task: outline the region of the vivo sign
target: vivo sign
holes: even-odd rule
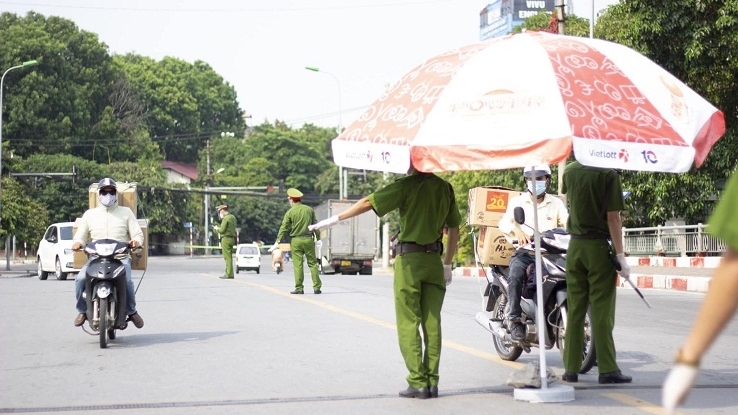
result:
[[[514,0],[513,9],[513,20],[520,21],[537,14],[542,11],[553,11],[555,7],[555,0]]]

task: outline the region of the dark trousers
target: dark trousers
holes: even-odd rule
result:
[[[521,301],[521,294],[522,288],[527,279],[527,268],[535,262],[535,257],[526,250],[522,249],[518,249],[512,257],[509,266],[509,285],[508,289],[510,310],[509,315],[510,319],[521,318],[522,310],[520,305]]]

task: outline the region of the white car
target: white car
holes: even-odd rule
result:
[[[261,255],[259,245],[252,243],[247,244],[239,244],[236,248],[236,258],[235,271],[237,274],[241,270],[253,270],[258,274],[260,273]]]
[[[46,280],[49,273],[55,273],[57,279],[61,280],[65,280],[70,273],[78,273],[79,269],[74,268],[74,257],[72,249],[73,241],[73,230],[74,222],[66,222],[62,223],[56,223],[49,226],[39,244],[37,255],[37,272],[39,280]]]

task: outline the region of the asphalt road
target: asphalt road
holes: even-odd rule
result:
[[[308,276],[305,295],[293,295],[292,264],[280,276],[269,272],[265,256],[261,273],[240,272],[234,280],[221,280],[222,258],[152,257],[137,294],[138,308],[146,323],[143,329],[120,330],[108,349],[99,349],[98,339],[71,325],[75,315],[72,281],[40,280],[34,277],[4,276],[0,281],[0,413],[213,414],[374,414],[483,413],[526,414],[543,410],[570,414],[659,414],[660,386],[705,294],[648,289],[647,295],[654,309],[647,309],[632,290],[619,290],[615,337],[621,369],[634,377],[633,385],[599,386],[596,368],[576,384],[574,402],[537,404],[513,399],[513,388],[504,385],[511,372],[540,359],[536,349],[512,363],[498,360],[489,334],[474,321],[474,314],[482,308],[479,282],[473,278],[458,278],[449,287],[443,313],[444,346],[441,367],[440,398],[423,401],[399,398],[396,393],[405,387],[406,371],[397,346],[390,275],[358,276],[323,276],[323,295],[312,295]],[[738,349],[738,325],[734,322],[706,356],[698,385],[681,414],[726,414],[738,411]],[[564,370],[558,349],[545,351],[547,363],[559,376]],[[134,271],[136,284],[143,272]]]

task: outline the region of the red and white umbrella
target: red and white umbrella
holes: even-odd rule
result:
[[[434,57],[412,70],[375,102],[332,142],[334,161],[342,167],[405,173],[411,160],[419,171],[497,170],[539,164],[553,164],[566,160],[573,148],[576,159],[585,165],[642,171],[685,172],[694,164],[699,167],[714,144],[726,131],[722,113],[679,80],[650,60],[627,47],[607,41],[537,32],[528,32],[462,47]]]

